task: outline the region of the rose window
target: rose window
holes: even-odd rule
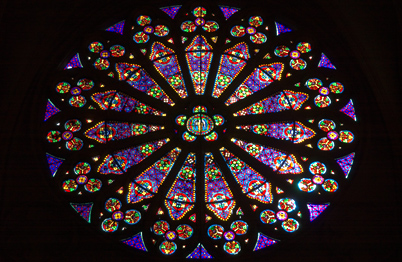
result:
[[[356,143],[359,139],[355,109],[350,84],[324,49],[302,31],[297,31],[290,25],[247,10],[223,6],[195,6],[183,5],[136,12],[85,40],[74,56],[49,78],[49,92],[43,124],[43,140],[46,145],[46,158],[54,185],[69,202],[73,210],[87,222],[112,240],[120,242],[130,250],[151,256],[196,259],[260,256],[305,229],[306,224],[315,224],[317,217],[326,214],[335,197],[345,188],[354,163]]]

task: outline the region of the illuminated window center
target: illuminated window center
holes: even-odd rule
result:
[[[208,116],[204,114],[197,114],[193,116],[188,119],[187,124],[187,130],[191,133],[195,135],[205,135],[212,131],[214,127],[213,120]]]

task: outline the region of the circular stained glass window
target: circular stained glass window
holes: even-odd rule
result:
[[[45,112],[43,137],[47,152],[45,156],[54,184],[81,217],[104,234],[138,252],[147,252],[152,256],[203,259],[265,254],[263,250],[275,248],[276,244],[289,238],[326,212],[334,197],[344,188],[353,165],[358,137],[355,110],[348,83],[326,52],[294,30],[291,25],[233,7],[171,6],[144,12],[140,10],[87,39],[75,53],[52,78]]]

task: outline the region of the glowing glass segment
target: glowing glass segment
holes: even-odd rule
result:
[[[314,184],[312,180],[308,178],[303,178],[299,181],[298,186],[298,188],[302,191],[309,193],[313,192],[316,188],[316,184]]]
[[[64,161],[66,159],[56,157],[51,155],[47,153],[46,152],[46,157],[48,164],[50,172],[52,176],[53,177],[54,177],[58,169]]]
[[[176,117],[175,121],[177,125],[184,126],[187,119],[187,117],[183,115],[178,115],[180,116]]]
[[[225,121],[225,119],[220,115],[214,115],[213,118],[215,122],[215,125],[218,126],[222,125]]]
[[[207,112],[207,108],[203,106],[197,106],[193,108],[193,113],[203,112],[205,113]]]
[[[188,94],[184,84],[184,82],[180,67],[177,58],[172,49],[169,48],[159,42],[154,42],[151,49],[150,59],[153,63],[155,68],[161,75],[178,94],[182,98],[186,98]]]
[[[353,101],[350,99],[348,103],[347,104],[347,105],[340,110],[342,112],[353,119],[355,121],[356,121],[356,117],[355,110],[353,105]]]
[[[212,132],[208,135],[203,138],[207,141],[213,141],[217,140],[218,136],[216,132],[214,131]]]
[[[162,254],[166,255],[170,255],[174,253],[177,249],[177,245],[173,242],[169,241],[165,241],[160,244],[159,248],[162,253]]]
[[[246,194],[249,198],[258,200],[263,203],[272,203],[273,197],[271,191],[271,184],[265,180],[265,178],[240,159],[236,157],[226,149],[222,148],[220,151],[225,161],[236,180],[239,185],[241,186],[242,192]]]
[[[208,44],[208,43],[204,36],[197,35],[193,40],[187,48],[185,49],[186,53],[186,58],[195,91],[196,95],[204,95],[205,87],[209,72],[211,62],[213,54],[212,53],[212,46]]]
[[[235,255],[239,253],[241,250],[240,242],[232,240],[234,241],[229,241],[225,243],[223,247],[224,251],[231,255]]]
[[[152,197],[157,193],[159,188],[162,184],[169,173],[177,158],[181,150],[179,148],[175,148],[169,153],[163,157],[139,175],[134,181],[129,184],[127,199],[127,203],[136,203],[148,198]]]
[[[136,249],[141,250],[147,252],[147,248],[146,247],[143,239],[142,232],[140,232],[135,235],[127,239],[121,240],[121,242],[127,245]]]
[[[173,101],[169,98],[159,85],[148,75],[144,69],[141,69],[139,65],[124,63],[116,63],[116,72],[117,70],[119,80],[122,81],[124,80],[134,88],[137,90],[162,101],[172,106],[174,105]]]
[[[233,195],[222,173],[216,164],[213,157],[212,153],[205,153],[204,163],[205,166],[204,170],[205,176],[205,200],[207,204],[207,208],[215,214],[219,219],[223,220],[227,220],[231,215],[236,203],[233,199]]]
[[[270,246],[277,243],[279,241],[267,236],[262,233],[258,232],[258,235],[256,244],[253,250],[254,251],[256,251]]]
[[[318,67],[320,67],[332,69],[336,69],[336,68],[327,57],[324,53],[321,53],[321,57],[320,61],[318,65]]]
[[[182,136],[183,140],[190,142],[192,142],[196,140],[196,137],[192,135],[187,132],[184,132]]]
[[[239,11],[240,10],[235,8],[229,7],[219,6],[219,7],[223,14],[226,20],[230,18],[233,14]]]
[[[332,193],[338,190],[338,183],[333,179],[326,179],[322,184],[322,188],[326,191]],[[323,181],[323,178],[322,179]]]
[[[166,196],[165,205],[169,212],[170,217],[174,220],[179,220],[188,212],[193,208],[196,198],[195,193],[196,171],[196,159],[194,153],[190,153],[178,174],[174,182]]]
[[[329,203],[325,204],[312,204],[308,203],[307,206],[309,211],[310,217],[310,222],[314,220],[330,205]]]
[[[66,70],[76,68],[81,68],[83,67],[81,62],[80,59],[79,55],[78,53],[74,55],[64,68],[64,70]]]
[[[351,131],[343,130],[339,132],[339,141],[343,142],[344,143],[349,143],[353,142],[354,138],[354,134]]]
[[[213,258],[204,247],[201,243],[199,243],[192,253],[191,253],[185,258],[190,259],[211,259]]]
[[[123,111],[128,113],[133,112],[138,114],[164,116],[164,113],[149,106],[131,97],[120,92],[113,90],[102,92],[93,94],[92,97],[93,101],[95,101],[102,110],[112,110],[120,112]]]
[[[282,122],[266,124],[259,125],[241,126],[237,127],[243,130],[255,133],[255,134],[262,135],[275,138],[275,139],[288,140],[292,141],[294,143],[300,143],[315,136],[315,132],[313,130],[307,127],[300,122],[296,121],[297,122]]]
[[[210,238],[215,240],[223,238],[222,237],[224,232],[224,228],[220,225],[214,224],[215,225],[211,225],[208,229],[208,235]]]
[[[70,203],[71,207],[85,220],[89,223],[91,222],[91,213],[93,205],[93,203]]]
[[[296,203],[294,199],[285,198],[278,200],[278,208],[287,212],[291,212],[295,210],[296,208]]]
[[[336,161],[341,168],[344,173],[347,179],[350,172],[351,168],[353,164],[355,153],[353,152],[343,157],[336,159]]]
[[[46,106],[45,117],[44,116],[44,121],[46,121],[51,117],[61,111],[48,99]]]
[[[161,8],[160,9],[167,14],[170,18],[174,19],[177,13],[181,7],[180,5],[176,6],[173,6]]]
[[[256,92],[265,88],[269,85],[275,80],[280,80],[282,73],[284,69],[284,64],[280,63],[275,63],[267,65],[263,65],[253,71],[235,91],[231,96],[225,103],[226,105],[230,105],[255,93]]]
[[[246,43],[242,42],[229,49],[225,50],[223,55],[221,57],[218,71],[213,90],[212,96],[217,98],[221,95],[237,76],[242,70],[246,64],[246,62],[250,57],[248,47]]]
[[[106,31],[113,32],[123,35],[123,32],[125,21],[120,21],[122,22],[119,22],[110,27],[107,28]]]
[[[299,174],[303,172],[303,168],[297,161],[294,155],[288,154],[278,150],[269,147],[265,147],[261,145],[252,143],[248,143],[244,141],[233,138],[232,141],[233,142],[240,147],[245,151],[258,160],[264,164],[271,167],[273,171],[282,174]]]
[[[214,129],[214,124],[212,119],[208,116],[203,114],[196,114],[191,117],[188,120],[186,125],[189,132],[195,135],[203,135],[207,134],[212,131],[213,127]]]
[[[130,148],[123,150],[117,152],[112,154],[107,155],[102,163],[98,168],[98,172],[102,174],[115,174],[120,175],[126,172],[131,167],[139,163],[149,156],[164,145],[170,140],[168,139],[164,139],[157,141],[143,144],[139,146]]]
[[[275,22],[276,28],[276,32],[277,36],[284,33],[292,31],[290,28],[288,28],[281,24],[277,22]]]
[[[85,136],[91,139],[93,139],[100,143],[105,143],[108,141],[120,140],[135,136],[141,135],[163,129],[161,126],[157,126],[141,124],[134,123],[116,122],[108,122],[102,121],[97,124],[93,127],[89,129],[85,132]]]
[[[290,218],[282,222],[282,228],[286,231],[290,233],[291,233],[299,229],[299,222],[296,220],[292,218]]]
[[[274,113],[286,110],[296,110],[300,109],[304,102],[307,101],[308,97],[307,93],[295,92],[287,90],[275,94],[260,101],[255,103],[248,107],[235,113],[234,112],[234,116],[239,116],[259,114]]]
[[[176,229],[177,235],[179,239],[184,240],[185,240],[191,237],[192,236],[194,231],[192,227],[186,224],[181,224],[183,225],[179,225]]]

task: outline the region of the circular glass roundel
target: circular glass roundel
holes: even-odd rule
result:
[[[204,135],[209,133],[213,128],[214,127],[212,119],[206,115],[202,114],[197,114],[191,117],[190,117],[187,123],[187,128],[189,132],[195,135]]]
[[[348,79],[338,69],[329,51],[304,41],[311,38],[307,30],[296,32],[297,39],[292,39],[296,27],[247,10],[229,7],[184,6],[158,8],[121,19],[85,41],[70,59],[63,64],[63,69],[52,74],[48,99],[44,104],[43,142],[46,146],[45,158],[55,187],[69,201],[73,211],[103,233],[136,251],[153,256],[195,259],[224,258],[228,256],[261,256],[280,241],[286,245],[286,240],[326,213],[335,196],[343,192],[354,164],[356,144],[359,140],[356,113]]]

